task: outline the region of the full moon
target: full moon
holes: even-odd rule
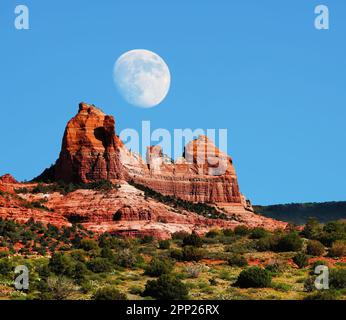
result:
[[[113,74],[114,80],[119,92],[127,102],[138,107],[145,108],[151,108],[161,103],[164,99],[169,91],[171,79],[169,68],[163,59],[155,53],[144,49],[130,50],[119,57],[114,66]]]

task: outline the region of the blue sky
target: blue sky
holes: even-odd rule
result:
[[[57,159],[66,122],[76,113],[79,101],[85,101],[100,106],[107,113],[116,116],[117,131],[127,128],[140,128],[142,120],[150,120],[153,129],[160,128],[228,128],[228,151],[233,158],[239,178],[241,191],[256,204],[266,204],[311,201],[346,200],[346,128],[346,2],[334,0],[261,0],[188,0],[146,0],[107,1],[27,0],[17,1],[1,0],[0,5],[0,124],[0,174],[10,172],[18,179],[31,179]],[[152,50],[164,58],[172,73],[172,84],[169,94],[162,104],[152,109],[141,109],[128,105],[116,91],[112,77],[114,61],[124,52],[137,48]],[[30,30],[20,32],[14,28],[14,9],[17,4],[26,4],[30,11]],[[322,3],[328,5],[330,12],[330,30],[319,31],[314,28],[314,7]]]

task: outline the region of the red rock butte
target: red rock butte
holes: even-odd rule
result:
[[[269,229],[284,228],[286,223],[263,217],[254,213],[250,203],[240,192],[236,172],[231,158],[220,150],[205,136],[200,136],[186,145],[183,151],[183,156],[174,162],[164,155],[160,146],[147,146],[146,163],[139,155],[128,150],[116,134],[114,118],[104,113],[92,104],[80,103],[77,115],[68,122],[63,138],[61,151],[58,159],[52,167],[45,170],[35,181],[44,181],[74,183],[88,183],[107,179],[119,187],[105,194],[94,190],[79,190],[63,195],[56,192],[49,194],[19,194],[20,200],[4,201],[0,196],[0,216],[24,221],[31,217],[41,220],[62,225],[68,225],[73,221],[81,222],[87,228],[98,232],[109,231],[129,235],[151,234],[161,238],[168,238],[172,232],[183,230],[204,233],[213,228],[232,228],[243,223],[250,227],[260,226]],[[173,207],[157,199],[146,196],[139,185],[150,189],[160,194],[192,203],[206,203],[225,217],[222,219],[211,219],[185,209]],[[55,213],[45,215],[42,211],[31,209],[26,211],[20,207],[20,201],[38,201],[44,198],[46,207]],[[8,175],[0,178],[0,190],[13,191],[20,184]]]

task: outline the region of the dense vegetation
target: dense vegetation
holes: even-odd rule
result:
[[[346,202],[327,202],[323,203],[302,203],[284,204],[265,206],[253,206],[256,212],[265,216],[288,222],[294,223],[300,225],[305,224],[308,219],[312,217],[315,218],[324,223],[335,220],[346,219]]]
[[[302,231],[297,230],[268,232],[260,228],[250,229],[242,226],[232,230],[212,230],[202,237],[194,233],[190,234],[180,232],[173,234],[172,239],[158,241],[149,236],[136,239],[123,238],[107,233],[97,236],[78,225],[68,228],[59,229],[51,225],[45,226],[30,219],[26,224],[18,224],[12,221],[0,220],[0,299],[85,299],[108,300],[143,299],[313,299],[346,299],[346,223],[341,221],[321,224],[315,220],[310,220]],[[19,265],[26,265],[30,271],[30,285],[27,291],[18,291],[13,288],[14,268]],[[316,277],[314,273],[315,266],[326,265],[330,268],[330,290],[316,290],[314,283]]]

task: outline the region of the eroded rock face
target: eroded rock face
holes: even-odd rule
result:
[[[94,106],[81,103],[77,115],[68,122],[63,139],[62,147],[59,158],[54,166],[44,172],[37,180],[45,180],[84,183],[101,180],[110,180],[117,184],[117,188],[106,192],[90,190],[78,190],[65,195],[60,193],[36,194],[30,192],[37,184],[21,184],[8,175],[0,177],[0,190],[4,189],[6,193],[0,195],[0,217],[24,222],[31,218],[44,223],[49,223],[59,226],[67,226],[73,223],[82,223],[87,229],[97,232],[114,232],[129,236],[152,235],[158,238],[169,238],[171,234],[177,231],[195,232],[202,234],[213,228],[233,228],[241,224],[251,227],[259,226],[272,230],[285,227],[286,223],[263,217],[254,213],[250,204],[240,192],[236,174],[231,158],[215,147],[214,143],[205,136],[201,136],[187,144],[181,157],[175,163],[164,154],[159,146],[152,146],[147,149],[146,162],[137,154],[130,151],[115,134],[115,122],[113,117],[106,115]],[[132,181],[150,188],[159,193],[194,202],[211,203],[220,214],[226,215],[228,219],[210,219],[192,212],[167,205],[154,198],[146,197],[144,192],[131,185]],[[47,210],[32,209],[28,204],[38,201],[44,201]],[[24,188],[29,189],[28,193],[17,195],[15,189]]]
[[[169,195],[192,202],[215,203],[244,203],[240,192],[236,174],[231,158],[216,147],[213,142],[205,136],[200,136],[186,145],[183,155],[175,164],[163,154],[160,146],[149,146],[146,157],[147,163],[137,154],[130,152],[115,134],[115,125],[114,118],[104,114],[99,108],[81,102],[78,114],[68,122],[65,132],[61,152],[59,158],[54,166],[43,173],[38,179],[57,181],[61,180],[68,182],[83,183],[105,179],[110,180],[123,179],[128,181],[133,180],[165,195]],[[245,209],[252,209],[248,204]]]
[[[45,171],[37,180],[47,180],[80,183],[86,183],[92,181],[122,179],[124,172],[119,155],[119,140],[115,134],[115,122],[112,116],[105,115],[102,111],[95,107],[81,102],[78,114],[68,122],[63,138],[62,147],[59,158],[53,167]]]

